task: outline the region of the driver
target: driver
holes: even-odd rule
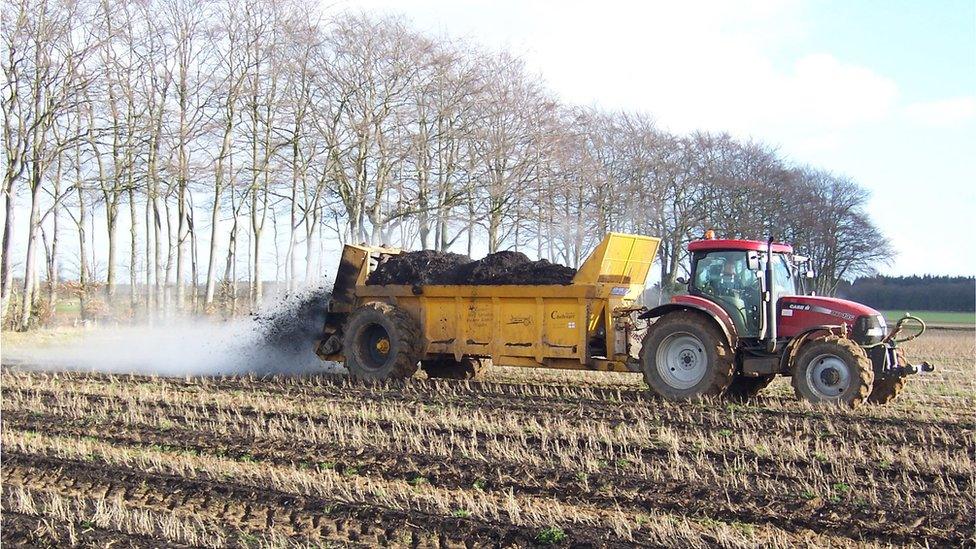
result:
[[[742,289],[741,273],[738,272],[737,267],[738,262],[732,257],[726,256],[722,265],[721,269],[714,269],[709,273],[713,276],[709,284],[714,288],[716,295],[731,296],[736,296]]]

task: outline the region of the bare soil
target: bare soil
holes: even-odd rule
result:
[[[3,371],[2,396],[4,543],[17,546],[104,545],[131,547],[188,544],[169,527],[148,536],[80,516],[68,523],[42,510],[24,511],[24,493],[38,500],[51,495],[76,499],[92,512],[109,501],[123,509],[201,522],[220,535],[220,543],[190,543],[214,546],[297,545],[523,547],[549,543],[578,547],[651,546],[972,546],[973,440],[975,414],[953,400],[923,392],[933,386],[920,382],[909,386],[909,398],[891,406],[849,411],[813,408],[778,394],[746,406],[715,402],[677,405],[659,401],[637,387],[423,380],[388,383],[357,383],[340,376],[288,377],[170,378],[84,374],[32,374]],[[336,485],[323,491],[323,478]]]

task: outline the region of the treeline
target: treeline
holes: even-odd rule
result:
[[[575,266],[607,231],[630,231],[662,237],[658,263],[662,281],[670,286],[686,267],[685,243],[713,227],[721,236],[760,238],[769,234],[793,243],[815,260],[818,292],[832,293],[842,278],[867,274],[892,255],[889,244],[865,213],[867,193],[853,181],[820,169],[788,164],[767,144],[703,132],[677,136],[660,130],[648,115],[564,106],[516,56],[417,32],[401,19],[353,14],[325,15],[309,3],[265,0],[175,0],[105,1],[3,0],[4,219],[1,257],[3,309],[20,328],[29,326],[39,303],[56,304],[59,281],[72,279],[84,314],[98,300],[136,316],[246,308],[261,303],[264,280],[281,280],[288,288],[326,276],[325,242],[367,242],[473,253],[483,243],[492,251],[509,248]],[[24,256],[12,257],[13,242],[23,242]],[[28,217],[17,235],[14,214]],[[96,231],[108,245],[92,245]]]
[[[969,312],[976,311],[976,277],[955,277],[926,275],[901,277],[878,276],[857,278],[853,283],[843,283],[837,293],[849,299],[861,302],[879,310],[910,311],[908,312],[927,310]]]

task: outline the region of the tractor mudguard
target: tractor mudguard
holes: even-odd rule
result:
[[[655,307],[639,315],[639,319],[647,319],[656,318],[675,311],[684,311],[691,310],[700,312],[712,320],[721,330],[731,350],[736,348],[738,336],[731,318],[721,308],[705,299],[687,295],[675,296],[675,301]]]

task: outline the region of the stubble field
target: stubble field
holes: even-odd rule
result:
[[[892,405],[846,410],[814,408],[793,399],[787,379],[777,380],[758,402],[671,404],[650,397],[639,376],[494,368],[483,383],[421,380],[367,386],[334,375],[294,378],[168,378],[72,373],[31,373],[6,369],[2,373],[2,493],[4,545],[168,546],[526,546],[544,544],[576,546],[972,546],[974,533],[974,332],[936,330],[908,346],[910,359],[937,363],[937,372],[911,380],[905,393]]]

